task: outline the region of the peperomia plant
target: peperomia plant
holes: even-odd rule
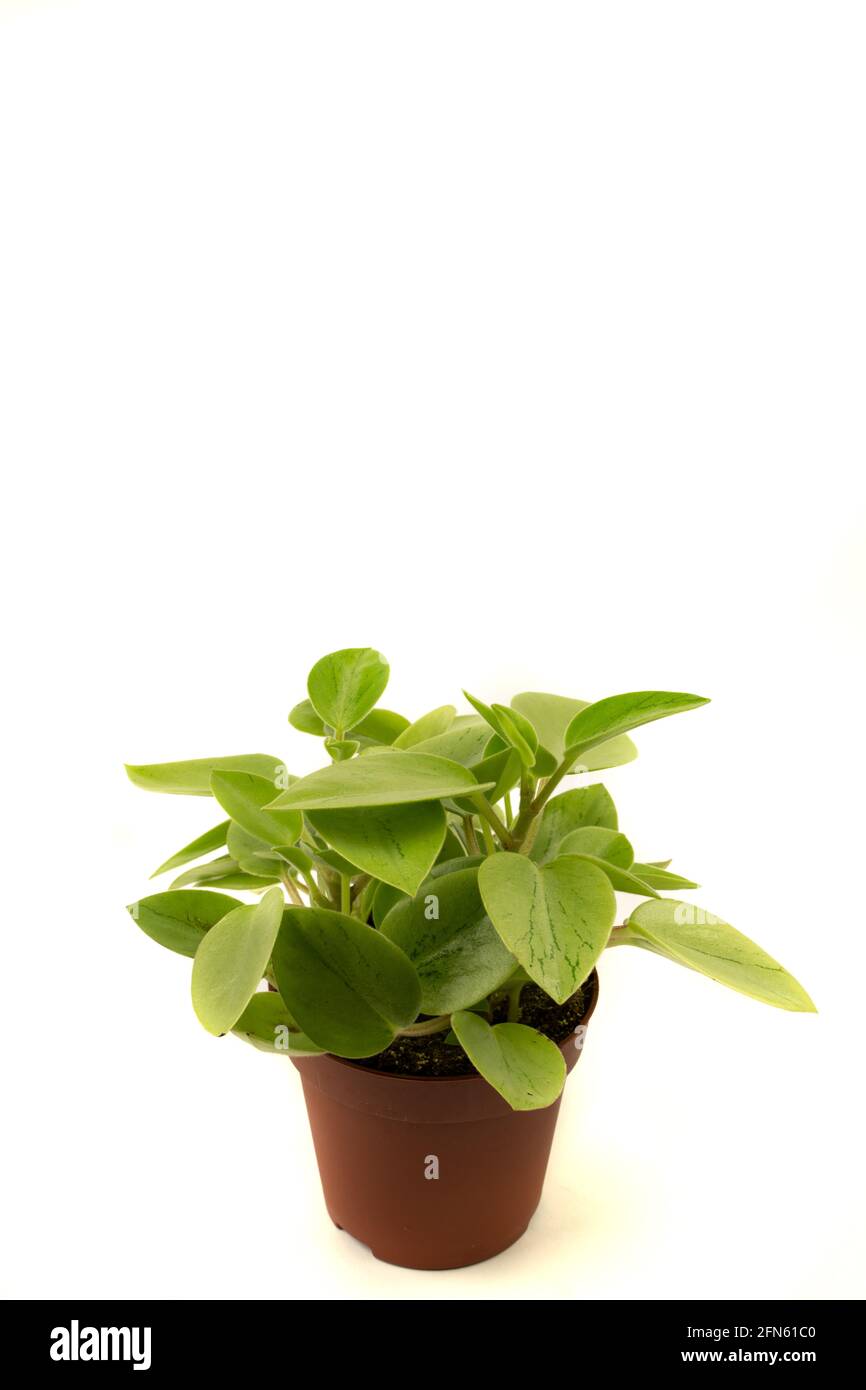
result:
[[[541,693],[518,694],[507,707],[466,696],[474,713],[460,715],[448,704],[412,721],[377,705],[387,685],[389,664],[373,649],[347,649],[325,656],[310,672],[307,697],[290,712],[293,727],[323,740],[329,764],[298,780],[279,758],[258,754],[126,768],[133,783],[150,790],[213,797],[225,818],[162,864],[154,876],[183,868],[166,891],[143,898],[129,909],[140,928],[161,944],[192,959],[192,1001],[199,1020],[214,1035],[232,1032],[260,1047],[295,1055],[328,1052],[347,1059],[375,1058],[398,1039],[440,1038],[458,1049],[516,1110],[547,1106],[559,1095],[566,1074],[563,1053],[550,1037],[521,1021],[521,995],[533,984],[556,1006],[572,1001],[608,946],[641,946],[764,1002],[789,1010],[815,1009],[802,987],[762,949],[714,915],[668,895],[698,886],[660,862],[638,862],[606,788],[596,781],[563,790],[564,779],[629,762],[637,753],[628,735],[636,727],[707,703],[696,695],[654,691],[621,694],[592,703]],[[616,892],[640,900],[616,927]],[[230,895],[236,890],[256,895],[251,904]]]

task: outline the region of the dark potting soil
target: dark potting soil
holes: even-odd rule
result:
[[[398,1037],[385,1051],[372,1057],[356,1060],[356,1064],[387,1072],[413,1076],[457,1076],[475,1073],[475,1069],[459,1044],[446,1042],[449,1029],[435,1034],[418,1037]],[[585,1011],[585,992],[583,988],[562,1006],[556,1004],[537,985],[524,986],[521,995],[521,1010],[519,1022],[538,1029],[558,1044],[580,1023]],[[506,1021],[507,1001],[504,997],[495,1007],[491,1021],[495,1023]]]

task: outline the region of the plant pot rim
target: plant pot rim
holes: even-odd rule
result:
[[[366,1066],[359,1060],[343,1058],[331,1053],[320,1054],[336,1064],[391,1082],[411,1082],[423,1084],[450,1082],[488,1084],[476,1070],[460,1075],[439,1076],[435,1075],[412,1075],[395,1072],[383,1071]],[[588,988],[588,1001],[586,1009],[576,1026],[583,1026],[587,1025],[597,1005],[599,994],[599,980],[597,971],[594,967],[591,973],[578,989]],[[563,1050],[574,1034],[570,1031],[557,1045]]]

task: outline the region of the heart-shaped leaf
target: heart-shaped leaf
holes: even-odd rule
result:
[[[286,774],[285,765],[278,759],[261,753],[212,759],[200,759],[149,765],[126,765],[127,774],[132,782],[143,789],[167,793],[193,795],[212,795],[211,778],[215,771],[230,771],[250,773],[268,780],[272,787],[285,785]]]
[[[525,692],[515,696],[511,702],[512,708],[525,715],[536,729],[541,746],[549,751],[558,764],[565,754],[565,732],[576,714],[588,707],[588,702],[539,692]],[[580,763],[586,771],[598,771],[627,763],[637,758],[637,749],[632,741],[624,735],[609,741],[586,753]]]
[[[373,806],[389,806],[435,800],[445,797],[488,790],[491,784],[480,784],[469,770],[447,760],[416,752],[384,749],[372,757],[359,758],[319,770],[297,781],[266,808],[275,810],[298,809],[311,811]]]
[[[628,937],[633,938],[633,944],[645,944],[655,951],[689,967],[745,995],[786,1010],[816,1012],[815,1005],[799,983],[760,947],[727,923],[693,904],[665,899],[640,904],[628,919]]]
[[[335,849],[356,868],[407,893],[414,893],[426,876],[435,861],[444,840],[446,828],[445,814],[439,802],[421,802],[416,804],[309,812],[308,818],[314,829]]]
[[[490,922],[478,891],[478,868],[469,868],[427,880],[413,899],[401,901],[389,912],[382,925],[382,933],[404,951],[417,970],[422,990],[420,1012],[435,1015],[462,1009],[484,998],[503,984],[516,967],[516,963]]]
[[[406,749],[414,746],[426,740],[443,734],[450,728],[456,716],[456,708],[452,705],[444,705],[431,711],[412,723],[393,740],[393,747]]]
[[[709,702],[705,697],[685,693],[660,691],[638,691],[605,698],[581,710],[571,721],[565,733],[566,752],[570,755],[575,753],[579,756],[613,737],[662,718],[699,707]]]
[[[389,1045],[399,1029],[411,1023],[417,1015],[421,991],[416,971],[405,955],[377,931],[343,914],[316,908],[288,908],[272,955],[278,990],[303,1031],[324,1050],[349,1058],[375,1055]]]
[[[541,868],[525,856],[511,853],[497,853],[486,859],[479,869],[479,887],[487,912],[503,941],[529,975],[556,1003],[565,1003],[588,976],[609,939],[616,908],[615,894],[606,875],[597,867],[575,857],[560,858]]]
[[[163,863],[150,875],[152,879],[164,873],[197,859],[225,845],[230,822],[226,820],[195,839]]]
[[[542,863],[556,856],[561,841],[571,832],[584,826],[600,826],[616,831],[618,826],[616,807],[606,789],[601,783],[565,792],[547,802],[542,813],[538,829],[529,855],[534,861]]]
[[[273,783],[251,774],[234,772],[215,772],[211,779],[212,791],[218,802],[234,821],[267,846],[292,843],[301,835],[302,817],[296,812],[265,809],[274,799],[275,788]]]
[[[286,1056],[319,1054],[323,1051],[298,1028],[280,995],[272,990],[255,992],[231,1032],[260,1050]]]
[[[316,712],[340,739],[358,724],[373,708],[386,687],[389,676],[389,666],[382,654],[371,648],[349,648],[328,654],[315,664],[308,677],[308,695]]]
[[[214,924],[240,905],[237,900],[221,893],[205,891],[170,891],[148,896],[131,905],[127,909],[135,922],[147,935],[164,947],[187,957],[194,957],[205,935]]]
[[[534,1029],[518,1023],[503,1023],[492,1026],[477,1014],[469,1011],[459,1011],[452,1016],[452,1024],[455,1035],[477,1070],[514,1110],[523,1111],[544,1108],[554,1103],[562,1091],[566,1077],[566,1064],[561,1050],[553,1041]]]
[[[588,855],[624,869],[630,868],[634,860],[632,845],[624,835],[614,830],[598,826],[583,826],[572,831],[564,837],[559,847],[558,855],[577,854]]]
[[[253,906],[240,906],[220,919],[210,930],[199,945],[193,964],[191,992],[194,1009],[201,1023],[212,1034],[221,1035],[230,1030],[241,1016],[263,977],[280,927],[284,903],[281,890],[274,886]]]

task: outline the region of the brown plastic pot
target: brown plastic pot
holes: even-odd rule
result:
[[[378,1259],[401,1266],[430,1270],[460,1267],[486,1260],[509,1247],[524,1233],[539,1203],[561,1099],[543,1110],[515,1112],[481,1076],[441,1077],[406,1077],[377,1071],[330,1055],[291,1059],[301,1075],[327,1210],[335,1224],[368,1246]],[[570,1073],[579,1056],[584,1034],[571,1034],[560,1044]],[[589,1002],[579,1027],[585,1028],[598,1000],[598,978],[594,971],[589,981]]]

